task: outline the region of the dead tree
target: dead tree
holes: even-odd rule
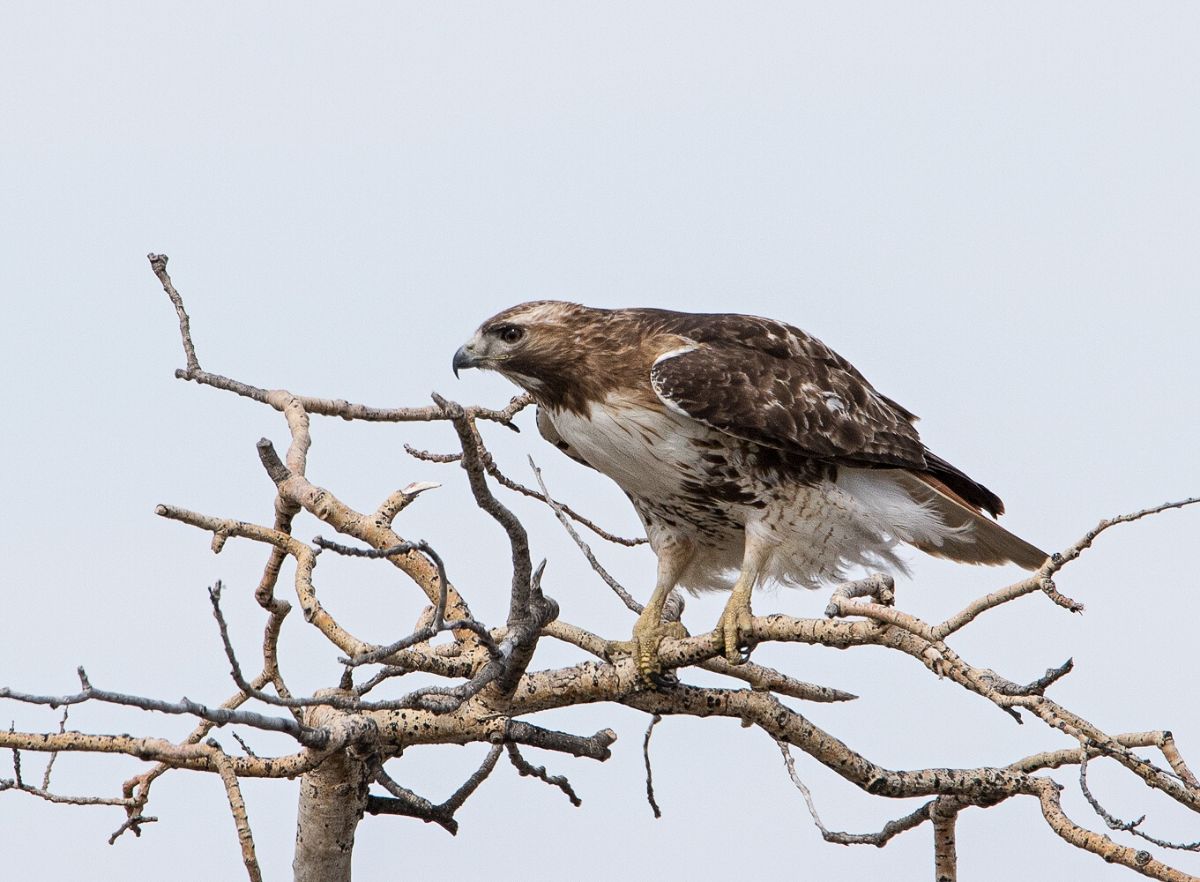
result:
[[[773,739],[821,834],[828,843],[882,845],[905,831],[928,824],[933,831],[935,878],[956,879],[955,824],[960,811],[1017,798],[1035,799],[1047,824],[1064,842],[1156,880],[1195,880],[1154,855],[1179,848],[1200,850],[1200,843],[1170,843],[1107,811],[1087,786],[1088,764],[1106,759],[1192,811],[1200,811],[1200,787],[1168,731],[1108,733],[1046,694],[1071,668],[1070,660],[1030,683],[1015,683],[956,654],[949,641],[988,610],[1036,593],[1067,611],[1082,607],[1057,589],[1054,578],[1111,526],[1200,501],[1192,498],[1105,520],[1031,576],[977,599],[943,622],[926,622],[899,609],[890,577],[876,576],[837,587],[821,620],[774,615],[754,619],[754,642],[804,643],[846,649],[876,645],[913,658],[931,672],[990,702],[1018,721],[1029,717],[1066,736],[1069,745],[988,767],[897,770],[882,767],[800,713],[800,702],[844,702],[856,696],[754,663],[730,666],[710,633],[665,640],[660,654],[679,682],[647,689],[630,658],[606,658],[607,639],[558,618],[557,604],[541,590],[542,565],[533,564],[525,527],[493,492],[492,482],[549,504],[598,575],[632,611],[641,607],[599,564],[575,524],[621,545],[643,542],[614,536],[551,497],[535,467],[538,489],[520,485],[500,472],[480,435],[481,422],[508,426],[529,401],[520,396],[501,409],[466,407],[436,396],[426,407],[385,409],[261,388],[201,369],[186,312],[166,270],[167,257],[150,254],[150,263],[177,310],[186,364],[175,376],[252,399],[283,414],[292,440],[282,458],[269,440],[258,441],[258,457],[276,489],[274,523],[268,527],[160,504],[156,514],[211,534],[214,553],[231,540],[260,543],[268,556],[254,596],[265,615],[261,656],[251,673],[235,655],[217,584],[210,590],[211,606],[236,689],[219,707],[126,694],[93,685],[80,668],[80,690],[73,695],[36,695],[0,688],[0,698],[65,710],[57,731],[0,731],[0,746],[12,750],[14,773],[0,788],[68,804],[120,806],[125,816],[112,839],[155,820],[147,813],[154,781],[175,769],[213,773],[223,781],[248,877],[261,879],[239,781],[245,778],[301,778],[294,864],[296,880],[349,880],[355,830],[364,815],[398,815],[457,830],[456,812],[504,758],[522,774],[538,778],[579,802],[569,782],[526,759],[527,747],[598,761],[607,760],[616,737],[609,728],[590,735],[556,731],[535,723],[539,712],[580,704],[614,701],[650,716],[642,750],[647,751],[653,726],[664,715],[734,718]],[[454,564],[394,522],[430,485],[414,484],[388,494],[373,512],[356,511],[305,475],[312,415],[376,422],[444,421],[454,428],[459,448],[451,453],[409,452],[418,457],[462,466],[474,501],[505,532],[511,551],[508,620],[492,626],[478,621],[448,575]],[[320,556],[334,553],[380,559],[395,568],[424,595],[426,604],[413,631],[383,646],[353,635],[319,600],[313,582]],[[791,749],[798,748],[865,792],[884,798],[924,797],[923,806],[871,833],[848,833],[826,829],[794,765]],[[294,606],[277,589],[287,559],[294,563],[293,589],[304,622],[342,652],[338,682],[311,695],[295,695],[280,673],[277,642]],[[486,760],[444,801],[436,804],[399,784],[387,771],[388,761],[418,745],[489,743]],[[196,718],[196,729],[181,743],[148,736],[93,734],[67,729],[66,709],[82,702],[104,702]],[[126,754],[151,764],[113,796],[65,796],[51,789],[53,760],[62,751]],[[1078,765],[1080,789],[1105,826],[1129,842],[1125,845],[1063,813],[1059,785],[1045,770]],[[555,670],[530,669],[540,639],[571,643],[595,659]],[[263,757],[250,751],[240,734],[257,729],[285,734],[296,742],[292,753]],[[418,687],[395,699],[373,700],[374,688],[417,672],[442,678],[446,685]],[[305,510],[343,539],[305,542],[292,536],[293,518]],[[694,666],[729,678],[728,688],[692,686],[684,680]],[[48,755],[40,785],[29,782],[22,771],[25,754],[35,752]],[[242,745],[244,754],[229,754],[211,734],[222,727]],[[647,752],[647,797],[657,813]],[[1136,752],[1150,748],[1161,761]],[[451,642],[432,642],[448,631]]]

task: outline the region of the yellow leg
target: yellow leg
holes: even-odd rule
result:
[[[761,569],[771,549],[754,538],[748,530],[742,569],[728,601],[714,631],[717,646],[722,649],[728,662],[732,664],[741,664],[748,661],[751,649],[750,634],[752,625],[751,594],[758,581]]]
[[[635,624],[630,641],[610,642],[606,649],[610,656],[618,654],[631,655],[635,660],[641,680],[648,685],[659,685],[665,682],[658,654],[658,647],[665,636],[681,637],[687,634],[680,622],[664,623],[662,619],[665,602],[692,558],[694,549],[689,545],[673,544],[655,551],[658,557],[658,568],[656,586],[652,595]]]

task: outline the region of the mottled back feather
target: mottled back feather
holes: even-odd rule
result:
[[[855,464],[924,469],[924,448],[909,418],[893,409],[862,379],[827,361],[775,356],[739,345],[723,343],[701,343],[694,349],[665,357],[653,364],[649,378],[656,393],[668,405],[727,434],[768,447]]]

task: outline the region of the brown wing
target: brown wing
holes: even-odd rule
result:
[[[1010,561],[1032,570],[1047,559],[1044,552],[1010,533],[981,513],[1001,514],[1004,505],[995,494],[923,446],[914,425],[916,416],[874,389],[851,364],[816,339],[788,325],[767,319],[730,314],[663,319],[673,332],[694,342],[692,348],[662,355],[650,370],[653,389],[665,405],[726,433],[762,445],[857,466],[894,469],[893,477],[913,500],[934,509],[947,525],[962,530],[936,546],[917,546],[934,555],[974,563],[993,564]]]
[[[919,469],[926,469],[925,450],[912,423],[916,417],[879,394],[853,368],[807,334],[772,352],[722,340],[697,343],[696,348],[660,358],[651,369],[651,384],[664,404],[725,433],[765,446],[854,464]],[[802,333],[781,324],[791,335]]]

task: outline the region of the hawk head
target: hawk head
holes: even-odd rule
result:
[[[452,364],[456,377],[460,369],[477,368],[497,371],[513,382],[536,394],[570,376],[580,357],[580,330],[602,315],[603,311],[561,301],[534,301],[509,308],[485,321],[470,340],[456,351]]]

